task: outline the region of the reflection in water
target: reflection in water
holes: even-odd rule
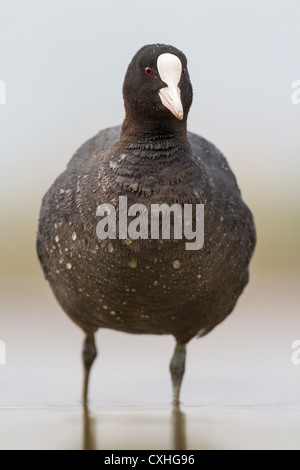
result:
[[[97,450],[96,439],[96,419],[95,417],[91,417],[90,411],[89,411],[88,407],[84,407],[83,410],[83,450]]]
[[[179,406],[174,406],[172,410],[171,417],[172,448],[175,450],[187,450],[186,433],[186,418],[185,414],[181,411]],[[96,430],[97,420],[95,416],[92,416],[88,407],[83,407],[83,441],[82,446],[83,450],[95,450],[99,449],[99,444],[96,439]]]
[[[181,411],[179,406],[174,406],[172,413],[172,429],[173,437],[172,441],[174,450],[187,450],[186,433],[186,418],[185,414]]]

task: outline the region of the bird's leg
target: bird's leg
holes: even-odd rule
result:
[[[95,345],[95,341],[94,334],[87,334],[84,341],[82,356],[83,360],[84,367],[84,371],[83,394],[83,406],[87,408],[88,400],[88,387],[90,371],[92,365],[97,355],[97,350]]]
[[[170,370],[172,379],[173,389],[173,406],[179,406],[180,401],[179,400],[180,391],[182,380],[185,370],[186,346],[185,344],[177,343],[175,349],[170,365]]]

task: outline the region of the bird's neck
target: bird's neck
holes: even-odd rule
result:
[[[126,153],[130,150],[133,151],[142,157],[146,156],[150,158],[156,158],[176,151],[183,148],[189,148],[190,146],[187,135],[186,122],[172,122],[150,121],[145,121],[133,122],[125,117],[122,127],[120,139],[116,149],[121,153]]]

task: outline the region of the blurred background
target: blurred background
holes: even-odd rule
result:
[[[300,3],[296,0],[254,0],[250,3],[236,0],[136,1],[56,0],[41,2],[37,0],[0,0],[0,80],[6,97],[0,97],[1,221],[1,292],[0,339],[6,343],[6,365],[0,365],[0,448],[76,448],[81,446],[81,424],[80,405],[81,370],[80,355],[82,333],[64,314],[54,299],[40,269],[35,251],[36,228],[41,199],[78,147],[101,129],[121,123],[123,118],[122,82],[127,66],[135,52],[144,44],[160,42],[175,45],[187,55],[194,99],[189,118],[189,129],[210,140],[223,152],[236,176],[244,198],[254,213],[259,241],[251,266],[251,281],[232,315],[205,339],[192,341],[188,350],[187,370],[182,392],[187,448],[299,448],[299,419],[300,365],[291,364],[292,342],[300,338],[299,291],[300,220],[299,215],[300,189],[300,104],[292,101],[292,83],[300,79]],[[103,330],[97,338],[101,352],[92,374],[91,392],[97,448],[175,447],[171,437],[174,423],[169,406],[171,394],[168,367],[174,344],[169,337],[136,337]]]

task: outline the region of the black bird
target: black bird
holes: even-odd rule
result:
[[[135,334],[169,334],[176,338],[176,348],[170,364],[173,387],[173,403],[178,406],[181,383],[185,368],[186,345],[193,337],[207,334],[230,314],[248,281],[248,266],[254,249],[256,236],[252,214],[243,201],[235,178],[222,154],[214,145],[198,135],[187,131],[187,117],[192,101],[192,88],[187,67],[187,59],[181,51],[170,45],[155,44],[142,47],[133,58],[126,72],[123,88],[123,94],[126,114],[123,125],[103,130],[80,147],[69,163],[66,170],[59,176],[43,198],[40,214],[37,238],[37,251],[44,273],[59,303],[68,315],[86,334],[83,351],[85,373],[82,403],[87,404],[89,371],[96,356],[94,335],[98,328],[108,328]],[[124,235],[119,197],[125,197],[128,207],[137,203],[150,210],[153,204],[177,205],[181,209],[188,205],[204,205],[204,246],[200,249],[187,249],[186,238],[179,239],[171,229],[169,239],[159,234],[159,239]],[[100,237],[97,228],[100,221],[117,221],[119,216],[121,221],[114,231],[108,222],[106,228],[108,238]],[[171,221],[175,222],[181,216],[171,210]],[[192,225],[195,230],[197,222],[194,210]],[[107,204],[107,212],[98,210],[102,204]],[[163,217],[158,221],[162,229]]]

